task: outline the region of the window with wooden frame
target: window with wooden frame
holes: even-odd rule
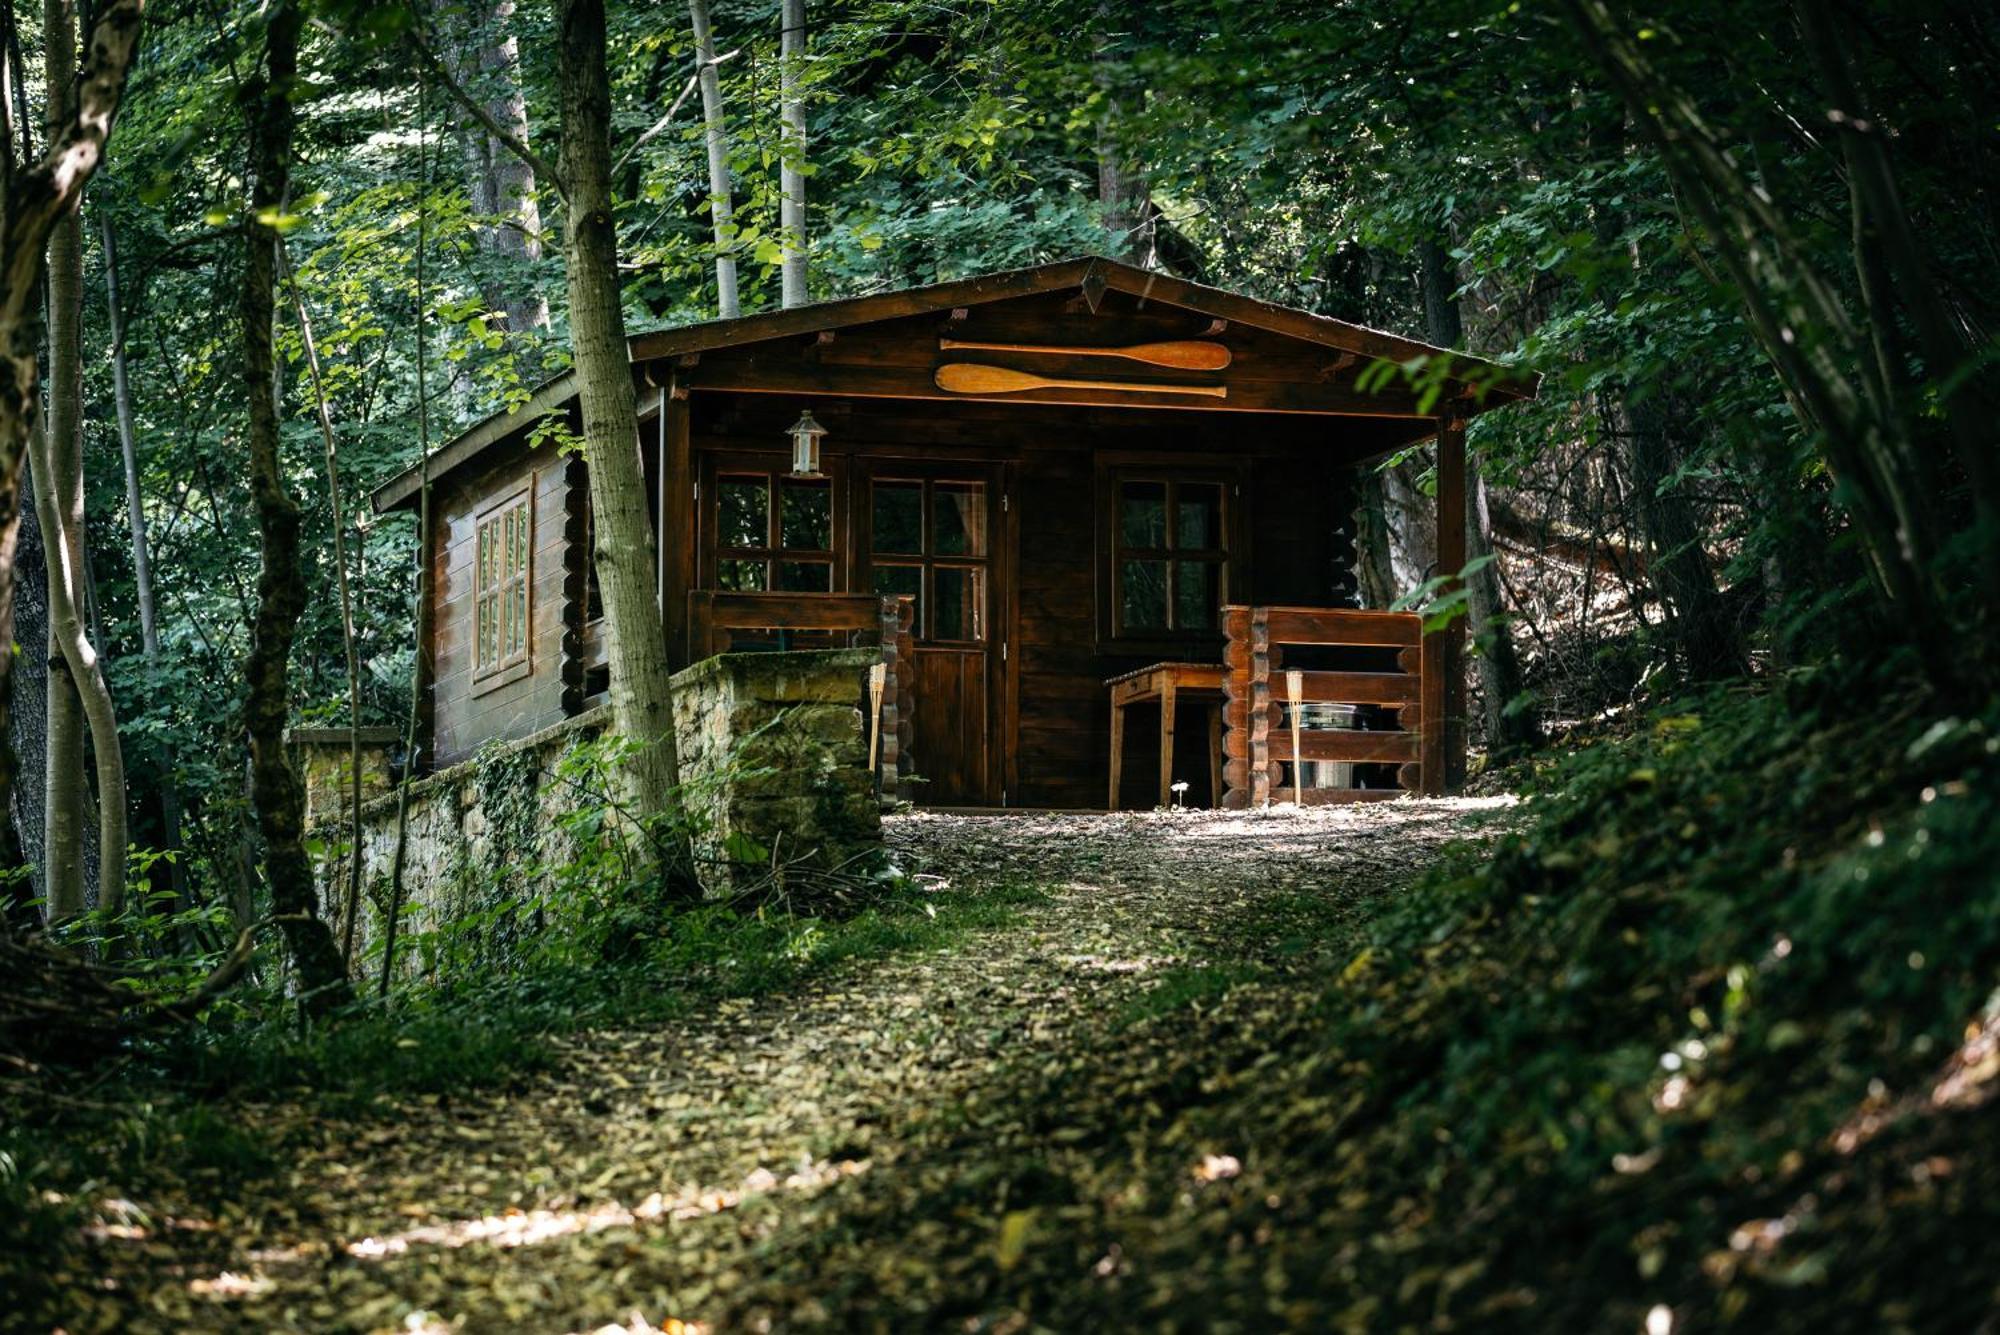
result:
[[[474,684],[489,688],[528,674],[530,669],[531,637],[532,495],[532,478],[475,514],[474,586]]]
[[[750,472],[719,469],[716,475],[713,520],[715,589],[739,592],[832,592],[835,588],[835,553],[832,485],[830,479],[799,479],[780,472]]]
[[[869,484],[869,563],[872,592],[885,595],[908,595],[916,601],[916,638],[927,643],[974,644],[988,639],[986,604],[990,548],[987,487],[984,481],[878,477]]]
[[[1229,600],[1236,480],[1216,472],[1186,472],[1167,467],[1125,466],[1110,469],[1106,478],[1108,497],[1106,569],[1102,572],[1101,589],[1113,640],[1146,641],[1207,638],[1220,635],[1220,608]]]

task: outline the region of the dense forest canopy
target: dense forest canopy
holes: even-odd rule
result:
[[[1359,480],[1361,600],[1468,629],[1474,750],[1491,782],[1553,785],[1549,830],[1478,874],[1531,919],[1539,882],[1601,855],[1606,896],[1698,872],[1639,863],[1644,837],[1602,828],[1642,786],[1717,822],[1729,876],[1813,864],[1798,847],[1853,835],[1900,774],[1930,796],[1960,792],[1924,765],[1977,764],[2000,679],[2000,228],[2000,31],[1986,7],[1938,3],[1559,0],[701,0],[657,6],[566,0],[1,0],[5,198],[0,331],[0,649],[11,645],[7,948],[79,989],[70,1005],[245,1032],[392,988],[378,932],[356,947],[361,885],[328,877],[353,829],[305,829],[286,730],[377,727],[418,739],[422,505],[376,514],[370,494],[445,442],[574,370],[581,428],[554,414],[539,430],[587,460],[600,523],[639,541],[598,545],[618,729],[656,741],[606,760],[651,851],[542,873],[598,916],[540,961],[570,969],[632,949],[703,896],[678,819],[664,657],[640,654],[653,559],[636,472],[617,515],[613,443],[634,433],[625,335],[1096,254],[1503,363],[1540,392],[1470,422],[1464,566],[1440,562],[1434,449],[1415,446]],[[1962,967],[1907,1023],[1941,1033],[1973,1011],[1993,980],[1967,926]],[[1413,389],[1445,421],[1457,360],[1445,352],[1362,370],[1363,387]],[[1414,908],[1354,959],[1401,959],[1313,984],[1372,986],[1431,949]],[[1827,797],[1840,743],[1862,714],[1885,720],[1852,762],[1884,784]],[[480,902],[481,967],[541,934]],[[1727,716],[1733,752],[1682,750],[1672,721]],[[1895,1030],[1900,980],[1839,1014]],[[1718,914],[1680,927],[1745,942],[1773,926]],[[1796,806],[1776,806],[1791,754],[1816,757]],[[1731,965],[1674,954],[1670,965],[1714,988]],[[1586,741],[1633,728],[1631,766]],[[1572,1035],[1586,1024],[1553,1001],[1534,1018]],[[114,998],[70,967],[120,976]],[[256,999],[213,1006],[247,977]]]
[[[1903,607],[1887,623],[1977,629],[1991,585],[1964,548],[1990,479],[1951,443],[1955,420],[1983,400],[1992,285],[1990,136],[1959,132],[1991,98],[1991,35],[1969,11],[1832,7],[1812,25],[1754,6],[1687,6],[1646,18],[1594,7],[1424,3],[1384,6],[1006,4],[829,6],[813,10],[806,80],[809,282],[815,299],[902,287],[1085,253],[1116,252],[1203,282],[1515,360],[1546,378],[1537,404],[1480,421],[1472,439],[1503,545],[1538,532],[1596,548],[1648,629],[1636,642],[1584,622],[1544,636],[1544,608],[1515,623],[1538,670],[1514,717],[1572,717],[1662,667],[1681,677],[1730,673],[1850,624],[1817,613],[1871,580]],[[425,340],[433,442],[523,397],[568,360],[559,193],[463,105],[495,109],[546,168],[560,139],[551,14],[542,5],[317,6],[302,32],[294,167],[281,213],[288,293],[278,303],[286,471],[304,506],[308,597],[294,654],[299,722],[341,722],[348,712],[329,491],[303,332],[310,320],[339,455],[364,722],[398,721],[412,668],[410,522],[371,516],[366,490],[411,463],[417,449],[415,248],[430,248]],[[84,508],[95,621],[135,775],[179,775],[197,856],[226,861],[237,840],[236,693],[256,566],[229,311],[241,279],[246,90],[260,76],[265,9],[154,5],[107,159],[86,200],[83,337],[89,367],[108,359],[107,256],[116,256],[140,501],[150,523],[160,652],[144,654],[110,375],[85,376]],[[639,8],[610,13],[614,188],[627,325],[635,330],[715,317],[717,256],[694,37],[684,14]],[[723,240],[747,311],[777,304],[780,253],[779,26],[771,6],[712,7],[731,211]],[[22,10],[12,22],[19,153],[41,141],[43,16]],[[1422,532],[1394,544],[1393,596],[1431,576]],[[1853,140],[1884,149],[1892,213],[1877,218]],[[1425,483],[1420,457],[1383,478],[1393,519]],[[1919,505],[1875,475],[1940,460]],[[1774,360],[1770,321],[1795,323],[1804,368]],[[140,813],[136,843],[160,848],[158,812]],[[1815,387],[1829,381],[1861,403],[1829,406]]]

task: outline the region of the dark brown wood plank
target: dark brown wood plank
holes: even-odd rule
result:
[[[1385,763],[1404,762],[1417,758],[1420,735],[1400,732],[1375,732],[1344,730],[1310,730],[1299,733],[1299,749],[1304,760]],[[1291,734],[1285,730],[1273,730],[1267,740],[1272,763],[1294,759]]]
[[[1268,626],[1272,642],[1283,644],[1319,644],[1397,647],[1417,645],[1421,638],[1421,619],[1416,614],[1348,609],[1273,607],[1268,609]]]

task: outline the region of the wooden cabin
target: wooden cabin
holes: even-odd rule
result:
[[[662,630],[677,668],[719,647],[797,647],[855,626],[842,610],[900,597],[908,625],[904,769],[922,778],[915,799],[929,805],[1076,808],[1153,805],[1180,779],[1189,805],[1388,796],[1407,787],[1442,792],[1462,735],[1457,637],[1450,631],[1424,636],[1414,615],[1356,610],[1356,469],[1419,441],[1438,441],[1441,568],[1462,567],[1463,425],[1468,416],[1534,392],[1500,366],[1452,353],[1453,380],[1427,401],[1399,374],[1365,390],[1371,364],[1441,355],[1422,343],[1100,259],[1084,259],[638,335],[630,343],[650,506],[656,521]],[[592,584],[586,463],[560,451],[551,421],[577,427],[574,385],[567,375],[543,386],[521,410],[484,421],[374,493],[377,511],[413,506],[428,480],[434,516],[429,640],[419,657],[429,700],[427,766],[461,761],[490,739],[522,736],[590,707],[606,685]],[[817,469],[795,470],[792,429],[806,412],[824,428]],[[1114,717],[1124,759],[1112,785]]]

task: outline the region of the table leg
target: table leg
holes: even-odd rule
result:
[[[1221,809],[1223,794],[1223,715],[1226,701],[1222,698],[1216,698],[1209,706],[1209,739],[1211,782],[1211,807]]]
[[[1111,724],[1109,790],[1107,810],[1118,811],[1122,769],[1125,711],[1124,706],[1114,697],[1111,704]]]
[[[1172,768],[1176,705],[1176,688],[1170,680],[1162,688],[1160,699],[1161,716],[1159,774],[1159,806],[1166,807],[1171,805],[1170,786],[1173,780]]]

